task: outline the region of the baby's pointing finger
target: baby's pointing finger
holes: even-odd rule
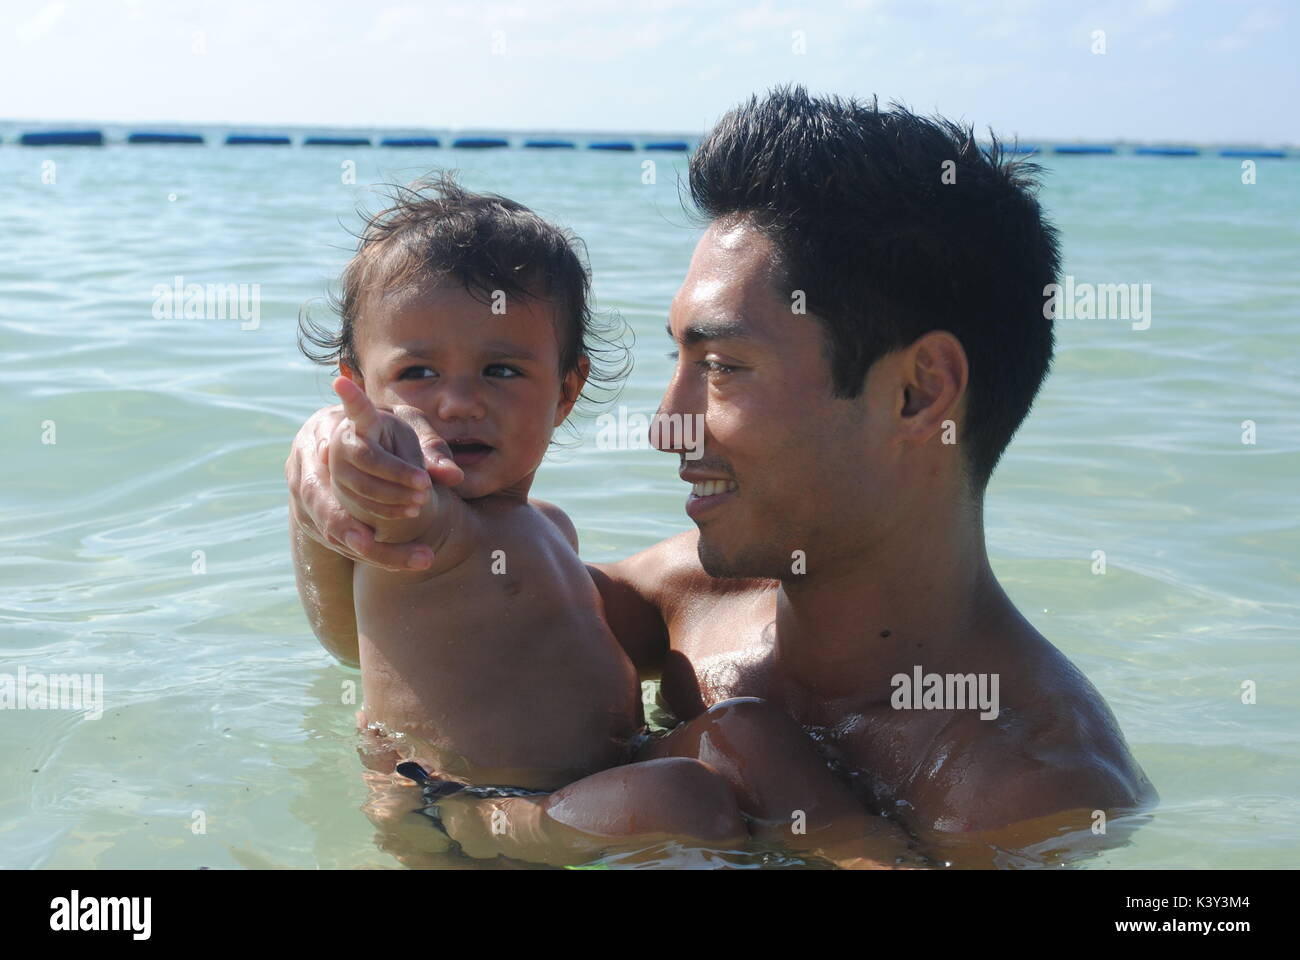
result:
[[[333,382],[333,388],[340,398],[345,413],[355,426],[357,434],[369,440],[378,441],[381,429],[381,422],[375,406],[361,388],[349,378],[340,376]]]

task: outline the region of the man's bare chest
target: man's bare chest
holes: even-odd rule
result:
[[[663,698],[675,716],[685,722],[720,701],[737,697],[767,697],[769,688],[770,662],[775,636],[775,596],[773,592],[756,591],[714,599],[712,603],[684,605],[669,622],[669,652],[663,672],[662,689]]]
[[[819,753],[864,796],[886,807],[903,785],[916,773],[936,737],[952,718],[948,715],[901,716],[883,696],[878,703],[857,694],[846,698],[827,697],[793,684],[776,669],[773,656],[776,643],[775,598],[771,595],[729,597],[705,610],[686,610],[670,624],[670,650],[662,677],[662,697],[676,718],[687,721],[721,701],[739,697],[760,697],[787,713],[809,736]]]

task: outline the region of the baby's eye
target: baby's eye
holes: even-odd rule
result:
[[[426,379],[437,376],[437,372],[426,366],[412,366],[404,369],[398,374],[398,379],[403,380]]]
[[[522,376],[522,373],[516,368],[503,364],[490,364],[484,370],[485,375],[507,378]]]
[[[713,360],[705,359],[698,362],[701,367],[710,373],[727,374],[733,372],[736,368],[721,363]]]

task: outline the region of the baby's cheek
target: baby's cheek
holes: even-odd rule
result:
[[[508,471],[513,474],[515,479],[523,476],[540,466],[549,446],[549,435],[534,433],[514,444],[508,454]]]

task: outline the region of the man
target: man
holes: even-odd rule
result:
[[[661,671],[663,699],[684,725],[646,751],[646,757],[696,757],[724,773],[757,816],[798,817],[801,783],[765,783],[742,761],[806,729],[863,807],[902,822],[932,856],[965,865],[992,865],[1001,850],[1045,849],[1067,830],[1091,839],[1123,833],[1108,818],[1152,804],[1156,796],[1097,690],[1013,606],[992,574],[984,544],[982,502],[989,477],[1032,403],[1051,362],[1053,336],[1042,293],[1059,272],[1058,241],[1031,194],[1033,168],[1000,159],[956,124],[790,89],[753,99],[725,116],[691,157],[691,196],[709,222],[670,311],[669,332],[680,354],[659,413],[704,418],[703,455],[679,460],[696,529],[618,563],[592,566],[612,629],[646,677]],[[324,410],[303,428],[287,466],[300,542],[329,543],[336,564],[360,560],[395,566],[421,562],[415,549],[375,542],[331,500],[316,439],[336,415]],[[424,435],[435,481],[439,439],[426,424]],[[684,455],[661,431],[660,449]],[[1076,839],[1058,844],[1077,851],[1091,844]]]

